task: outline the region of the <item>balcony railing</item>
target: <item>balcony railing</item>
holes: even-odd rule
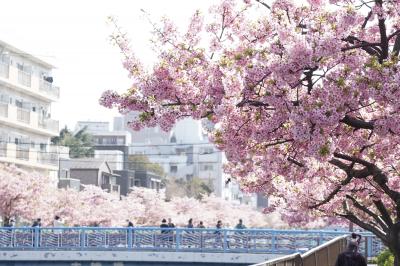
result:
[[[58,154],[50,153],[46,151],[38,151],[38,155],[37,157],[38,163],[52,165],[58,165]]]
[[[9,104],[0,102],[0,116],[5,117],[7,118],[8,116],[8,105]]]
[[[1,62],[0,60],[0,77],[7,78],[9,78],[9,64],[4,62]]]
[[[48,82],[47,81],[42,79],[41,81],[40,79],[39,88],[40,90],[46,92],[46,93],[56,97],[58,98],[59,96],[59,87],[53,86],[52,83]]]
[[[21,122],[23,122],[29,124],[30,122],[30,112],[31,111],[20,108],[17,108],[17,120]]]
[[[40,120],[38,124],[40,128],[42,128],[50,131],[57,132],[59,131],[59,121],[51,119],[48,119],[44,120]]]
[[[31,74],[22,70],[18,70],[18,83],[20,83],[22,85],[29,87],[31,87]]]
[[[0,142],[0,157],[7,157],[7,143],[3,142]]]
[[[22,160],[27,160],[28,162],[29,158],[29,149],[24,147],[21,147],[17,145],[16,150],[16,158]]]

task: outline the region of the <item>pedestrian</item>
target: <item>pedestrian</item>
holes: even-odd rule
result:
[[[172,247],[172,245],[174,241],[174,230],[169,230],[169,247]],[[173,223],[171,218],[168,218],[168,228],[175,228],[175,227],[174,223]]]
[[[204,230],[205,227],[203,223],[203,221],[200,221],[198,225],[197,224],[197,228],[203,228]]]
[[[172,224],[172,219],[170,218],[168,218],[168,227],[171,228],[175,228],[175,226],[173,222]]]
[[[193,224],[193,220],[191,217],[188,221],[188,222],[187,228],[193,228],[194,227]]]
[[[127,227],[133,227],[134,226],[133,223],[134,222],[132,222],[128,219],[126,220],[127,224]]]
[[[216,225],[216,229],[217,229],[214,233],[216,237],[215,238],[215,242],[214,246],[217,247],[223,247],[222,240],[222,235],[221,231],[222,227],[222,221],[220,220],[218,220]]]
[[[243,223],[243,220],[241,219],[239,219],[239,221],[237,225],[236,224],[235,229],[246,229],[246,227]]]
[[[194,231],[192,230],[187,230],[189,231],[185,231],[187,232],[187,237],[186,237],[188,244],[188,246],[190,249],[192,244],[195,240]],[[193,220],[191,217],[188,221],[187,228],[194,228],[193,221]]]
[[[244,229],[246,229],[246,227],[243,223],[243,220],[241,219],[239,219],[239,221],[237,225],[236,224],[235,229],[239,230],[239,232],[237,231],[235,231],[234,236],[235,242],[236,242],[238,247],[242,247],[246,248],[247,246],[247,242],[248,236],[245,234],[248,232],[243,232]]]
[[[168,232],[169,234],[168,230],[166,230],[164,229],[169,227],[168,226],[166,219],[162,219],[162,224],[161,222],[160,228],[164,228],[161,231],[160,241],[160,245],[163,246],[165,246],[167,242],[168,238]]]
[[[41,218],[38,218],[33,222],[32,227],[41,227]]]
[[[349,241],[348,247],[347,247],[346,251],[343,252],[339,254],[335,264],[335,266],[367,266],[367,262],[365,258],[357,251],[358,247],[358,245],[353,241]]]
[[[63,221],[61,219],[57,214],[54,218],[53,223],[53,227],[57,228],[59,227],[63,227],[64,225]],[[54,233],[58,233],[58,234],[62,233],[62,230],[60,229],[56,230],[58,229],[54,230]]]

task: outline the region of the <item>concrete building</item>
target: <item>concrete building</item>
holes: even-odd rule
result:
[[[51,103],[59,99],[59,88],[53,85],[53,78],[51,72],[54,67],[50,64],[5,42],[0,41],[0,162],[12,163],[24,168],[36,171],[56,177],[58,169],[58,150],[53,150],[50,144],[50,138],[57,135],[59,131],[59,122],[51,118]]]
[[[163,166],[164,172],[170,177],[189,180],[194,177],[202,178],[207,183],[212,183],[214,192],[218,196],[230,201],[241,203],[243,196],[237,183],[233,182],[225,183],[229,177],[223,171],[223,166],[226,161],[225,154],[217,149],[213,144],[209,142],[208,137],[203,127],[212,127],[212,125],[189,118],[179,121],[170,132],[164,132],[158,127],[148,128],[138,131],[134,131],[127,127],[127,123],[135,117],[134,112],[126,116],[114,118],[114,131],[128,130],[131,134],[132,138],[132,145],[129,152],[131,154],[142,154],[147,156],[151,162],[157,163]]]
[[[131,142],[131,136],[129,132],[125,130],[114,131],[110,131],[110,127],[109,122],[79,121],[76,126],[75,130],[77,131],[86,128],[86,131],[93,136],[93,140],[95,152],[95,158],[100,158],[107,161],[113,172],[119,175],[117,183],[120,187],[121,195],[127,195],[133,186],[138,186],[150,188],[158,190],[160,187],[161,177],[153,173],[142,171],[136,171],[132,169],[129,164],[129,150]]]
[[[67,179],[75,179],[79,180],[81,185],[91,185],[98,186],[107,191],[115,194],[120,195],[120,186],[118,185],[118,181],[119,175],[115,174],[111,169],[106,161],[102,159],[88,158],[82,158],[78,159],[64,159],[60,160],[60,168],[66,172],[61,174]],[[69,186],[71,181],[59,179],[62,181],[58,186],[65,187],[68,182]]]

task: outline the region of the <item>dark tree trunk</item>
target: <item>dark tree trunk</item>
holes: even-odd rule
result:
[[[394,265],[395,266],[400,266],[400,221],[389,228],[389,248],[394,255],[395,256]]]

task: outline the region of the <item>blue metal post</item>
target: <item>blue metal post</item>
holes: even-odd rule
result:
[[[374,253],[374,255],[372,254],[373,240],[373,236],[368,236],[366,237],[367,245],[367,255],[368,257],[372,257],[376,255]]]
[[[178,251],[180,248],[181,237],[181,233],[180,229],[176,229],[176,250]]]
[[[35,227],[34,230],[34,245],[35,249],[38,249],[39,247],[40,241],[39,236],[40,238],[40,229],[39,227]]]
[[[85,237],[86,239],[85,229],[80,229],[80,248],[83,249],[85,248]]]
[[[275,252],[276,252],[276,232],[273,231],[272,234],[272,241],[271,239],[272,251]]]
[[[224,230],[223,233],[223,250],[225,253],[228,248],[228,244],[227,240],[228,242],[227,235],[227,230]]]
[[[127,237],[128,242],[127,245],[128,243],[128,247],[130,250],[133,246],[133,231],[131,227],[130,226],[127,230],[128,238]]]

